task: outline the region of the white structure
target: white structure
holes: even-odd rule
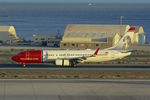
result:
[[[58,47],[60,43],[61,39],[62,38],[54,34],[49,34],[43,35],[39,34],[35,34],[34,33],[33,38],[34,45],[47,46],[54,47]]]
[[[16,30],[15,30],[14,26],[0,26],[0,41],[4,44],[13,44],[17,42],[18,40],[18,38],[16,34]]]

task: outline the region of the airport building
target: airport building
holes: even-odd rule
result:
[[[34,34],[33,37],[33,45],[40,46],[44,46],[55,47],[59,47],[61,39],[61,36],[54,34]]]
[[[64,35],[61,42],[60,47],[63,48],[74,48],[83,49],[87,47],[90,48],[96,48],[101,47],[99,48],[104,49],[112,46],[116,44],[120,39],[130,28],[130,26],[128,25],[100,25],[84,24],[69,24],[65,30]]]
[[[18,38],[16,34],[16,30],[15,30],[14,26],[0,26],[0,40],[1,44],[6,44],[10,45],[15,44],[18,40]]]
[[[134,36],[134,43],[140,45],[144,45],[145,43],[145,34],[144,30],[142,26],[131,26],[129,30],[129,31],[133,31],[135,33]]]
[[[134,31],[135,35],[134,36],[134,41],[136,44],[140,42],[141,43],[145,43],[144,35],[144,31],[142,26],[138,26],[132,27],[129,25],[104,25],[82,24],[69,24],[66,28],[64,34],[64,35],[60,44],[61,49],[62,48],[75,49],[83,49],[88,47],[89,48],[98,48],[104,49],[115,45],[120,39],[123,35],[129,31]]]

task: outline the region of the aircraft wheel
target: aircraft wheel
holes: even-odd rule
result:
[[[24,63],[23,65],[24,69],[26,66]]]
[[[72,66],[75,68],[78,66],[75,64]]]
[[[71,66],[75,68],[77,67],[76,64],[77,63],[72,63]]]

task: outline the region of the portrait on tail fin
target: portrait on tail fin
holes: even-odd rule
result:
[[[117,44],[112,47],[105,49],[108,50],[128,50],[129,48],[133,43],[133,38],[134,32],[128,32],[117,42],[119,43],[115,43]]]
[[[132,44],[131,37],[129,36],[125,36],[123,39],[123,46],[122,50],[127,50]]]

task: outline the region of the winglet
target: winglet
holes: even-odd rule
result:
[[[94,55],[97,55],[100,49],[99,47],[95,52]]]

